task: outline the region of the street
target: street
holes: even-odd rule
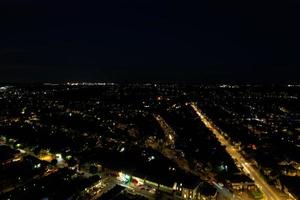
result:
[[[192,108],[193,108],[201,120],[210,131],[215,135],[218,140],[225,148],[228,153],[236,162],[236,163],[240,165],[247,176],[251,176],[249,177],[254,181],[258,188],[260,188],[263,193],[265,198],[269,200],[278,200],[282,199],[280,197],[273,189],[264,179],[262,175],[252,166],[246,160],[239,152],[238,150],[234,148],[231,144],[223,135],[224,135],[222,131],[214,125],[208,117],[197,107],[196,103],[191,103]]]

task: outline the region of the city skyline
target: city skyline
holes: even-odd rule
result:
[[[53,199],[132,200],[250,200],[296,200],[300,197],[299,190],[300,163],[299,159],[300,141],[299,134],[300,98],[299,93],[300,85],[254,85],[208,84],[98,83],[74,83],[59,84],[19,84],[1,85],[0,90],[0,154],[0,199],[28,199],[39,200],[45,198]]]
[[[7,200],[163,200],[298,200],[300,196],[300,107],[300,0],[253,0],[249,1],[235,0],[202,0],[198,1],[166,0],[50,1],[32,0],[0,0],[0,199]]]

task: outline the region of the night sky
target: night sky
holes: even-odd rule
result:
[[[66,81],[70,80],[93,81],[140,81],[144,80],[181,81],[224,81],[265,82],[298,81],[300,76],[300,2],[296,0],[269,1],[257,0],[199,0],[195,1],[183,0],[154,0],[60,1],[26,0],[0,0],[0,81]]]

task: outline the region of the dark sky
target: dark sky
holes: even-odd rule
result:
[[[205,81],[209,80],[220,81],[298,81],[300,76],[300,4],[298,0],[271,1],[267,0],[197,0],[193,1],[185,0],[142,0],[74,1],[8,0],[0,0],[0,81],[51,81],[84,80],[92,81],[99,80],[124,80],[133,81],[138,80]]]

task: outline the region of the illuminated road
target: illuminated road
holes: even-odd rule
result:
[[[265,198],[269,200],[281,200],[280,196],[275,192],[272,188],[264,179],[254,167],[249,164],[245,159],[239,152],[239,151],[234,148],[227,139],[223,136],[224,134],[220,129],[216,127],[212,121],[197,107],[196,103],[192,102],[191,105],[201,120],[205,125],[217,138],[222,145],[225,146],[226,150],[231,157],[239,164],[243,167],[242,168],[246,174],[250,177],[261,190],[263,193]]]
[[[105,177],[97,182],[93,185],[85,189],[81,195],[82,195],[83,199],[87,199],[95,200],[99,198],[104,194],[116,186],[116,184],[113,178],[111,177]]]
[[[144,190],[140,188],[139,187],[132,184],[125,184],[121,182],[118,182],[118,185],[125,187],[127,192],[133,194],[133,195],[137,195],[142,196],[150,200],[155,200],[156,198],[154,197],[156,197],[155,193],[156,192],[152,193],[146,190]]]
[[[175,139],[176,133],[175,132],[168,124],[160,115],[154,115],[155,118],[160,125],[164,132],[165,136],[165,142],[166,146],[172,146],[173,144],[173,147],[175,143]]]

